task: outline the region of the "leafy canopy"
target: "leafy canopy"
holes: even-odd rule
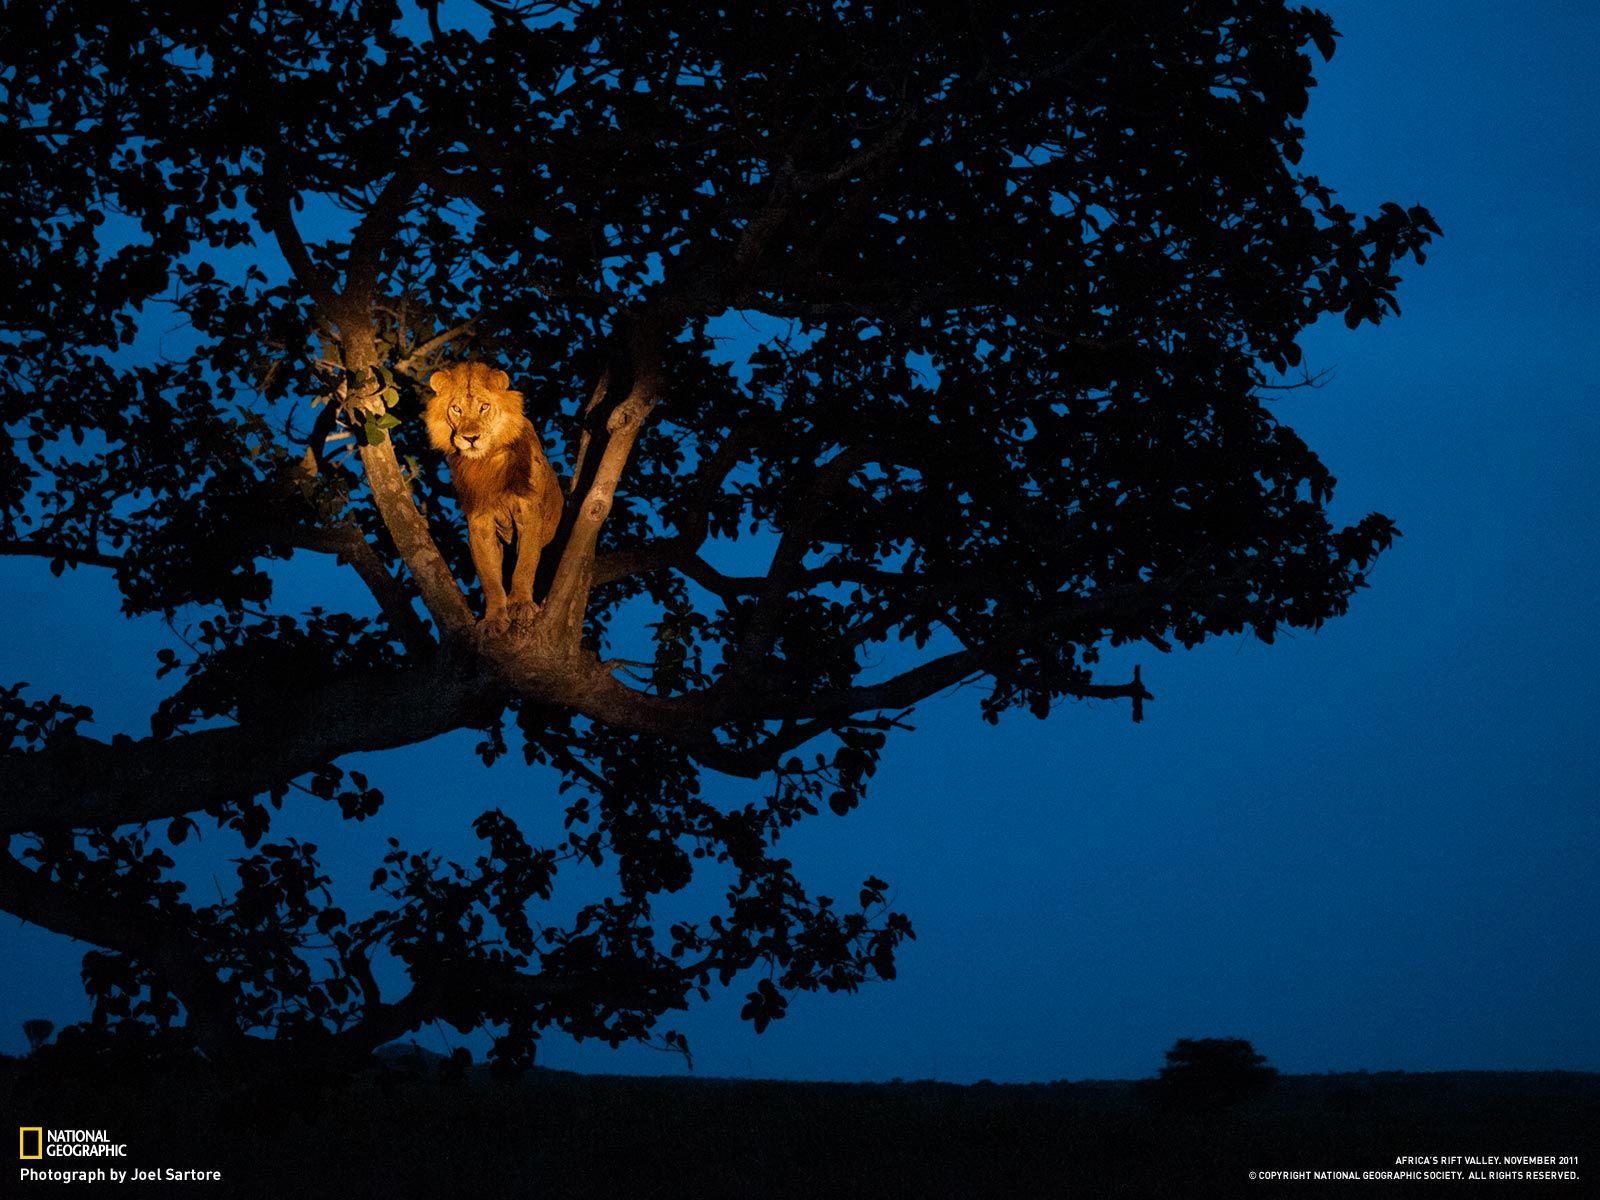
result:
[[[1396,308],[1397,265],[1438,231],[1421,206],[1354,215],[1298,165],[1314,60],[1335,48],[1328,16],[1271,0],[960,5],[397,2],[12,2],[0,62],[8,170],[0,180],[0,233],[15,271],[0,303],[0,549],[114,573],[127,613],[164,613],[193,632],[157,665],[174,683],[143,738],[91,739],[81,707],[6,690],[0,815],[17,851],[0,866],[0,907],[96,945],[84,965],[100,1031],[158,1026],[215,1054],[257,1054],[286,1039],[359,1053],[432,1019],[495,1027],[502,1061],[525,1063],[545,1027],[616,1041],[646,1037],[695,994],[760,968],[744,1012],[760,1029],[798,992],[888,978],[908,925],[873,878],[849,904],[809,894],[776,849],[781,831],[825,804],[843,815],[858,803],[886,738],[921,699],[975,678],[985,719],[1085,696],[1147,701],[1143,681],[1096,678],[1101,648],[1316,627],[1343,612],[1395,530],[1381,515],[1338,529],[1326,515],[1334,478],[1262,397],[1300,364],[1299,334],[1326,313],[1375,324]],[[360,821],[379,812],[382,793],[338,759],[460,729],[479,728],[487,762],[510,748],[560,774],[569,840],[541,849],[501,810],[475,817],[482,855],[465,867],[396,845],[371,878],[377,908],[355,917],[336,904],[312,845],[272,834],[308,790]],[[570,491],[566,521],[540,566],[539,607],[502,633],[474,628],[465,530],[417,415],[429,370],[470,357],[509,372]],[[244,839],[232,892],[210,905],[186,893],[148,823],[181,844],[203,816]],[[286,613],[274,601],[272,560],[331,554],[364,584],[371,602]],[[564,923],[534,920],[560,873],[581,862],[615,870],[615,894]],[[652,915],[702,867],[725,887],[721,913],[656,929]],[[762,797],[732,809],[701,794],[703,770],[763,780]]]

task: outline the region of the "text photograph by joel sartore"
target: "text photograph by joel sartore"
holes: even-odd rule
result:
[[[1585,1196],[1600,1182],[1600,391],[1600,5],[1588,0],[649,0],[0,0],[0,1114],[7,1196],[612,1200]]]

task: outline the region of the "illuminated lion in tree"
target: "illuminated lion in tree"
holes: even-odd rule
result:
[[[485,599],[484,621],[492,627],[504,627],[510,605],[533,605],[533,587],[541,550],[554,539],[563,513],[563,492],[533,427],[524,414],[522,394],[510,389],[508,374],[481,363],[464,363],[434,372],[428,381],[433,393],[426,406],[425,420],[433,447],[446,454],[454,488],[467,522],[469,546]],[[516,550],[509,595],[504,584],[504,550],[515,538]]]

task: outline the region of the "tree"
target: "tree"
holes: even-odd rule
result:
[[[1221,1108],[1266,1092],[1276,1082],[1279,1073],[1248,1040],[1236,1038],[1180,1038],[1166,1054],[1166,1064],[1153,1084],[1152,1094],[1163,1103],[1202,1109]]]
[[[36,1052],[42,1047],[47,1044],[54,1031],[54,1023],[44,1019],[31,1019],[23,1022],[23,1031],[31,1052]]]
[[[654,1036],[662,1017],[719,984],[759,975],[744,1012],[761,1029],[796,993],[889,978],[910,925],[873,877],[848,904],[807,892],[776,844],[801,817],[856,807],[887,738],[925,698],[976,679],[985,721],[1082,697],[1147,702],[1144,681],[1096,676],[1102,648],[1315,627],[1343,612],[1395,530],[1382,515],[1339,529],[1326,515],[1334,478],[1266,401],[1301,362],[1298,335],[1326,313],[1375,324],[1395,306],[1396,264],[1438,232],[1426,209],[1392,204],[1359,218],[1298,164],[1313,61],[1335,46],[1328,16],[1266,0],[1185,0],[1125,13],[1080,2],[982,5],[481,3],[80,3],[9,0],[3,49],[6,157],[0,216],[14,282],[0,300],[0,551],[114,573],[126,613],[180,614],[196,635],[162,652],[155,673],[174,682],[143,736],[89,737],[85,707],[8,687],[0,735],[0,909],[93,946],[84,963],[97,1032],[157,1027],[217,1058],[262,1057],[287,1044],[358,1056],[433,1019],[496,1029],[499,1060],[526,1063],[547,1027],[617,1042]],[[460,728],[481,730],[486,761],[510,750],[560,774],[570,838],[537,848],[503,810],[474,815],[483,854],[467,867],[397,845],[371,878],[377,910],[355,917],[335,902],[313,847],[283,833],[306,791],[366,820],[384,798],[343,756],[411,744]],[[465,539],[441,464],[416,419],[430,369],[471,358],[507,369],[566,474],[567,513],[539,568],[538,607],[501,635],[476,628]],[[330,555],[371,592],[366,611],[283,612],[273,601],[272,561]],[[215,904],[185,893],[159,837],[182,843],[203,819],[243,838],[236,882]],[[615,869],[615,895],[538,934],[529,912],[577,862]],[[725,911],[655,931],[651,913],[701,867],[727,873]],[[717,330],[734,317],[764,331],[745,371],[718,353]],[[703,798],[703,771],[761,782],[739,808]],[[628,663],[612,647],[647,620],[654,658]]]

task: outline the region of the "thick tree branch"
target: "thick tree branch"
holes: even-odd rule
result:
[[[400,555],[410,569],[424,603],[446,637],[462,637],[472,628],[473,620],[464,595],[432,537],[426,519],[417,508],[397,462],[391,442],[386,438],[359,446],[359,455],[376,505]],[[373,293],[383,259],[418,184],[418,155],[414,153],[395,171],[353,233],[346,266],[346,285],[335,312],[347,371],[370,371],[380,364],[372,313]],[[371,400],[355,395],[348,403],[358,409]]]
[[[36,752],[0,754],[0,834],[108,826],[162,819],[263,792],[354,751],[386,749],[420,742],[472,722],[481,712],[487,684],[442,659],[402,671],[344,678],[306,695],[284,696],[270,716],[247,724],[200,731],[164,739],[118,740],[110,743],[75,737]]]
[[[763,594],[772,583],[772,576],[728,575],[697,553],[698,542],[679,534],[597,556],[595,584],[607,583],[664,569],[674,570],[725,600]],[[896,591],[927,589],[931,581],[916,574],[882,569],[852,562],[832,560],[793,573],[789,578],[788,592],[824,585],[849,583]]]
[[[663,387],[662,356],[664,332],[655,316],[634,319],[629,337],[633,381],[627,395],[606,420],[604,445],[575,517],[546,599],[544,619],[556,636],[576,647],[594,577],[595,553],[600,531],[611,510],[617,488],[640,432],[659,398]]]
[[[260,218],[276,239],[297,280],[310,294],[325,317],[337,325],[346,372],[355,373],[378,366],[379,359],[372,317],[373,293],[383,262],[418,185],[420,152],[414,152],[395,170],[353,232],[346,259],[344,289],[336,292],[333,281],[314,263],[292,218],[288,191],[277,178],[266,179],[267,205]],[[360,447],[359,455],[376,504],[398,551],[412,573],[424,603],[446,637],[463,636],[473,625],[466,599],[432,537],[425,519],[415,506],[388,439]],[[346,405],[359,408],[368,398],[351,395]]]
[[[573,471],[568,483],[569,494],[577,488],[585,476],[592,436],[590,426],[593,415],[598,409],[610,387],[611,371],[607,369],[601,373],[579,417],[579,441],[575,456]]]
[[[125,564],[121,555],[108,554],[95,549],[79,548],[51,539],[35,537],[0,541],[0,556],[29,556],[42,557],[72,565],[101,566],[115,569]]]
[[[859,714],[909,709],[939,692],[981,674],[992,673],[1006,656],[1037,637],[1069,629],[1086,631],[1132,611],[1170,603],[1200,584],[1177,580],[1168,586],[1149,584],[1112,588],[1092,597],[1064,597],[1034,620],[1016,622],[1005,634],[931,660],[879,682],[815,693],[785,694],[762,687],[759,677],[729,674],[704,691],[681,696],[657,696],[635,690],[604,671],[574,704],[591,718],[673,739],[708,767],[732,775],[754,778],[775,766],[780,755]],[[1133,700],[1136,719],[1142,719],[1144,702],[1152,699],[1137,670],[1129,683],[1110,685],[1087,682],[1060,690],[1078,698]],[[750,749],[731,747],[715,738],[715,729],[735,720],[782,721],[785,727]]]
[[[752,715],[774,719],[841,717],[860,712],[910,708],[921,700],[976,674],[991,671],[997,661],[1037,638],[1069,630],[1098,633],[1106,623],[1136,611],[1168,604],[1189,592],[1192,585],[1181,580],[1169,585],[1145,584],[1109,588],[1089,597],[1064,596],[1032,620],[1014,622],[1005,633],[923,663],[878,683],[792,697],[750,695],[751,688],[740,689],[739,705]],[[1083,698],[1129,698],[1139,704],[1138,715],[1142,717],[1142,701],[1152,699],[1136,671],[1132,682],[1118,685],[1083,684],[1064,692]]]
[[[162,819],[266,790],[351,752],[404,746],[477,721],[497,694],[514,691],[615,726],[655,734],[682,746],[709,768],[751,777],[771,768],[777,755],[859,714],[905,709],[972,676],[995,670],[1010,653],[1037,637],[1067,629],[1096,630],[1131,611],[1169,604],[1189,593],[1216,592],[1217,582],[1176,581],[1166,587],[1146,584],[1111,589],[1092,597],[1065,597],[1034,620],[1014,623],[1004,634],[931,660],[880,682],[811,693],[783,693],[730,675],[704,691],[682,696],[656,696],[626,686],[606,666],[562,644],[536,643],[533,654],[514,646],[493,680],[465,673],[445,658],[398,673],[342,679],[308,696],[287,698],[271,720],[159,739],[111,744],[78,737],[41,751],[0,756],[0,832],[47,831]],[[729,747],[715,736],[719,726],[750,720],[784,722],[784,728],[752,751]],[[1061,690],[1081,697],[1133,699],[1138,706],[1151,697],[1137,675],[1126,685],[1083,684]]]
[[[474,622],[463,592],[433,538],[425,517],[417,508],[395,456],[392,444],[388,440],[360,446],[359,455],[375,502],[397,550],[411,572],[424,603],[446,637],[462,637],[470,631]]]

